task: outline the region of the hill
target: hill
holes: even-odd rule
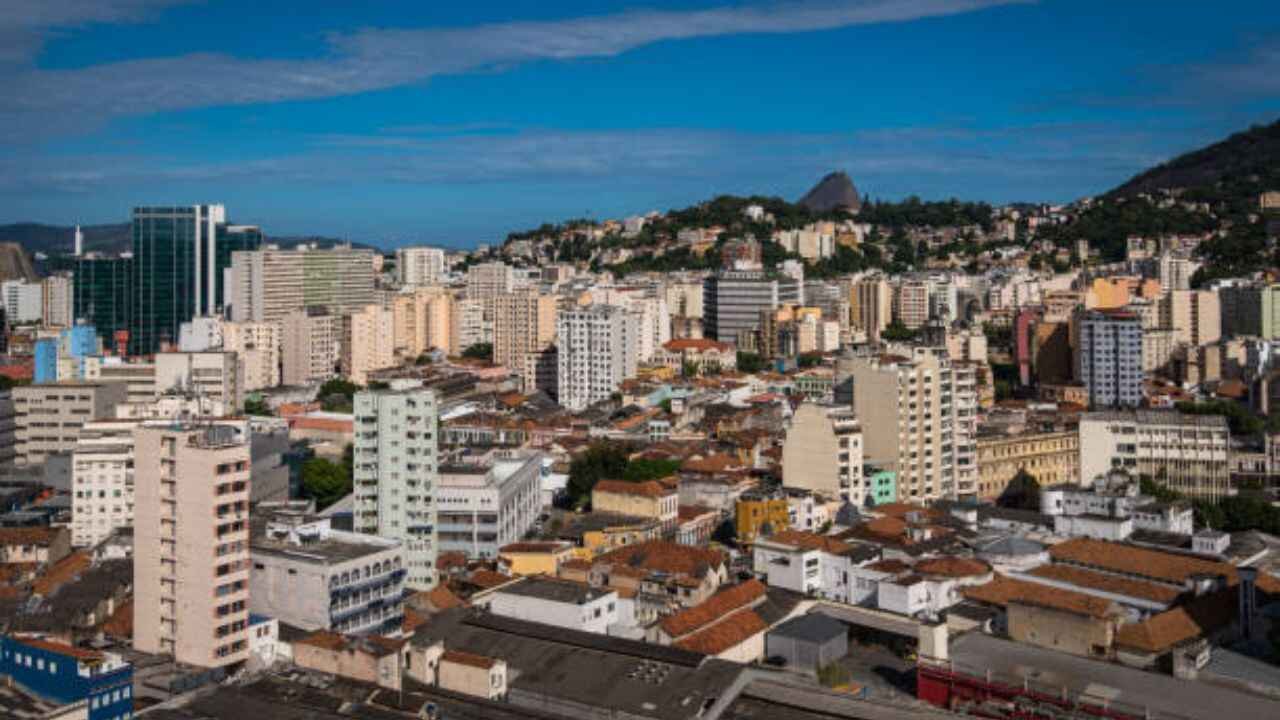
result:
[[[1263,191],[1280,189],[1280,120],[1266,126],[1256,126],[1208,146],[1179,156],[1138,175],[1108,193],[1108,197],[1125,197],[1162,190],[1187,190],[1192,192],[1195,200],[1213,203],[1247,201],[1256,201],[1257,195]]]
[[[2,242],[0,246],[0,281],[5,281],[13,279],[32,280],[36,279],[37,275],[30,258],[23,250],[22,246],[9,242]]]
[[[830,173],[824,177],[799,200],[797,204],[814,213],[827,213],[837,210],[845,209],[857,212],[861,205],[861,200],[855,185],[844,171]]]
[[[38,223],[25,222],[5,225],[0,225],[0,242],[11,242],[19,244],[29,253],[55,254],[73,252],[74,226],[57,226]],[[131,227],[129,223],[82,226],[85,251],[111,253],[129,250],[131,242]]]

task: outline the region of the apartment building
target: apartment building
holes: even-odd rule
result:
[[[131,421],[106,420],[85,424],[76,447],[71,454],[71,472],[72,546],[89,547],[99,544],[119,528],[132,526],[134,515],[134,430],[138,424]]]
[[[563,407],[576,412],[609,398],[623,381],[636,375],[637,362],[638,317],[616,306],[601,305],[561,312],[557,322],[558,373],[557,378],[558,403]]]
[[[851,289],[850,310],[853,329],[865,333],[867,341],[879,341],[881,331],[889,325],[893,316],[893,290],[885,278],[878,276],[859,279]]]
[[[1222,338],[1221,311],[1218,293],[1214,291],[1181,289],[1168,292],[1159,301],[1161,327],[1170,329],[1176,342],[1198,346],[1214,343]]]
[[[902,279],[892,286],[892,315],[893,319],[909,329],[917,329],[924,326],[929,321],[930,313],[930,282],[923,280]]]
[[[222,344],[223,350],[237,353],[244,371],[243,389],[247,392],[276,387],[281,384],[280,370],[282,331],[280,324],[264,322],[236,322],[224,321],[221,326]]]
[[[342,375],[352,382],[361,385],[367,385],[370,372],[396,366],[395,349],[394,312],[374,303],[342,316],[342,329],[340,347],[340,364]]]
[[[0,466],[12,465],[15,461],[16,455],[16,415],[13,398],[12,390],[0,390]]]
[[[443,249],[430,247],[403,247],[396,250],[396,271],[397,279],[402,286],[410,287],[438,285],[445,276],[445,255]]]
[[[786,304],[803,305],[803,282],[787,276],[775,276],[759,271],[721,271],[710,276],[704,281],[703,298],[703,326],[706,337],[719,341],[738,344],[741,333],[754,333],[760,329],[761,311],[773,311]]]
[[[302,310],[296,310],[286,315],[281,325],[281,381],[284,385],[295,386],[318,385],[336,376],[341,353],[343,330],[343,316],[337,315],[322,307],[309,307]]]
[[[350,635],[393,635],[403,626],[403,603],[406,573],[401,543],[396,540],[334,529],[329,519],[287,509],[261,511],[263,517],[255,518],[250,546],[252,561],[249,596],[252,612],[306,631],[329,630]]]
[[[41,323],[47,327],[71,327],[75,322],[73,303],[74,299],[74,280],[70,274],[55,274],[41,279],[42,311]]]
[[[553,295],[544,295],[532,290],[522,290],[494,297],[493,334],[493,362],[506,368],[513,374],[524,377],[527,355],[547,349],[555,339],[557,308],[557,298]]]
[[[418,287],[411,292],[398,294],[391,303],[395,349],[403,358],[416,358],[432,348],[440,349],[448,354],[457,354],[462,348],[458,348],[454,328],[454,297],[447,289],[435,287]]]
[[[374,251],[338,246],[331,249],[302,248],[287,250],[272,248],[231,253],[231,319],[238,322],[246,321],[283,323],[291,314],[312,307],[323,307],[335,314],[356,310],[374,302]]]
[[[419,388],[359,392],[355,398],[354,457],[355,531],[398,540],[403,544],[409,586],[417,590],[430,590],[436,583],[435,561],[438,553],[437,498],[439,492],[437,436],[438,405],[433,391]]]
[[[452,353],[457,354],[474,345],[493,342],[493,325],[492,316],[485,311],[486,300],[476,299],[461,299],[453,303],[450,333]]]
[[[803,403],[793,413],[783,446],[782,467],[784,487],[812,491],[831,499],[847,500],[860,508],[864,505],[867,489],[863,481],[863,436],[857,418],[850,408]]]
[[[232,426],[175,423],[164,427],[140,427],[135,434],[134,583],[134,648],[141,652],[170,656],[180,663],[204,668],[227,667],[249,659],[250,490],[251,480],[250,446],[247,437]]]
[[[438,487],[436,494],[439,552],[462,552],[470,558],[496,559],[500,547],[519,541],[534,525],[542,509],[540,489],[543,457],[537,452],[489,458],[479,463],[446,465],[440,467]]]
[[[488,262],[473,265],[467,269],[465,297],[469,299],[491,299],[511,292],[515,286],[515,281],[513,268],[501,262]]]
[[[915,348],[912,357],[892,353],[852,360],[853,406],[863,431],[863,450],[866,461],[895,474],[899,500],[915,502],[951,498],[974,492],[976,484],[976,460],[973,456],[973,437],[957,427],[957,420],[972,420],[976,412],[976,398],[957,386],[957,373],[942,349]]]
[[[1023,432],[1011,435],[1002,433],[979,435],[976,442],[978,475],[977,492],[979,498],[993,500],[999,497],[1019,471],[1025,471],[1034,477],[1041,487],[1079,481],[1079,434],[1075,430],[1043,432]]]
[[[127,402],[127,387],[124,383],[112,382],[71,381],[67,382],[21,386],[12,389],[15,417],[15,460],[18,465],[34,465],[43,463],[51,454],[69,452],[75,448],[82,426],[87,422],[97,419],[114,417],[116,406]]]
[[[651,362],[661,350],[662,346],[671,339],[671,317],[665,296],[652,293],[646,288],[635,287],[626,289],[606,288],[592,289],[591,296],[593,303],[616,305],[638,315],[638,333],[637,344],[638,362],[643,363]]]
[[[1080,480],[1083,485],[1091,485],[1114,469],[1122,469],[1134,476],[1148,478],[1161,485],[1193,497],[1217,499],[1231,492],[1229,455],[1230,439],[1226,419],[1220,416],[1203,416],[1183,414],[1175,410],[1137,410],[1086,413],[1081,417],[1079,429]]]
[[[1135,407],[1141,404],[1143,396],[1143,352],[1141,319],[1133,313],[1125,311],[1087,311],[1078,313],[1074,326],[1077,333],[1076,377],[1085,388],[1091,408]]]
[[[670,315],[674,317],[693,318],[702,319],[704,310],[703,302],[704,294],[704,285],[700,282],[671,281],[666,284],[664,291],[666,304]]]
[[[193,395],[211,402],[215,408],[211,414],[220,415],[236,414],[243,405],[244,389],[244,371],[236,352],[226,351],[209,351],[205,352],[164,352],[155,354],[155,389],[158,396],[171,393]]]

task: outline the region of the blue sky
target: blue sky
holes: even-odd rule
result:
[[[720,193],[763,193],[795,199],[828,170],[843,169],[871,196],[1064,201],[1105,190],[1152,164],[1280,114],[1280,14],[1269,1],[1234,0],[1228,13],[1209,3],[1142,0],[840,0],[518,1],[473,3],[312,0],[301,13],[295,1],[9,0],[0,21],[0,85],[9,91],[0,112],[0,223],[28,220],[65,224],[123,221],[135,204],[223,202],[236,222],[259,223],[270,234],[324,233],[388,246],[417,241],[463,246],[498,240],[514,228],[586,214],[601,218],[683,206]]]

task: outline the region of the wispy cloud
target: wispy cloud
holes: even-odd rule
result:
[[[361,93],[426,81],[435,76],[471,72],[535,61],[611,56],[657,42],[749,33],[794,33],[946,16],[1035,0],[812,0],[754,5],[738,5],[686,11],[640,11],[546,22],[513,22],[454,29],[366,29],[351,33],[334,33],[311,60],[246,58],[214,53],[138,59],[66,70],[21,67],[0,77],[9,89],[7,106],[0,110],[0,123],[17,135],[59,122],[216,106],[320,98]],[[19,21],[1,27],[16,35],[36,36],[66,24],[134,18],[167,0],[135,0],[100,5],[93,0],[54,0],[54,10],[39,11],[39,0],[23,1]]]
[[[8,0],[0,13],[0,66],[29,62],[52,34],[95,23],[111,23],[136,22],[153,16],[155,12],[169,6],[188,4],[194,0]]]

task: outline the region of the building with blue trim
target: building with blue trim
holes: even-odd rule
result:
[[[84,701],[89,707],[89,720],[128,720],[133,715],[133,668],[118,655],[75,647],[37,637],[15,636],[0,636],[0,675],[23,691],[48,702],[66,705]]]

